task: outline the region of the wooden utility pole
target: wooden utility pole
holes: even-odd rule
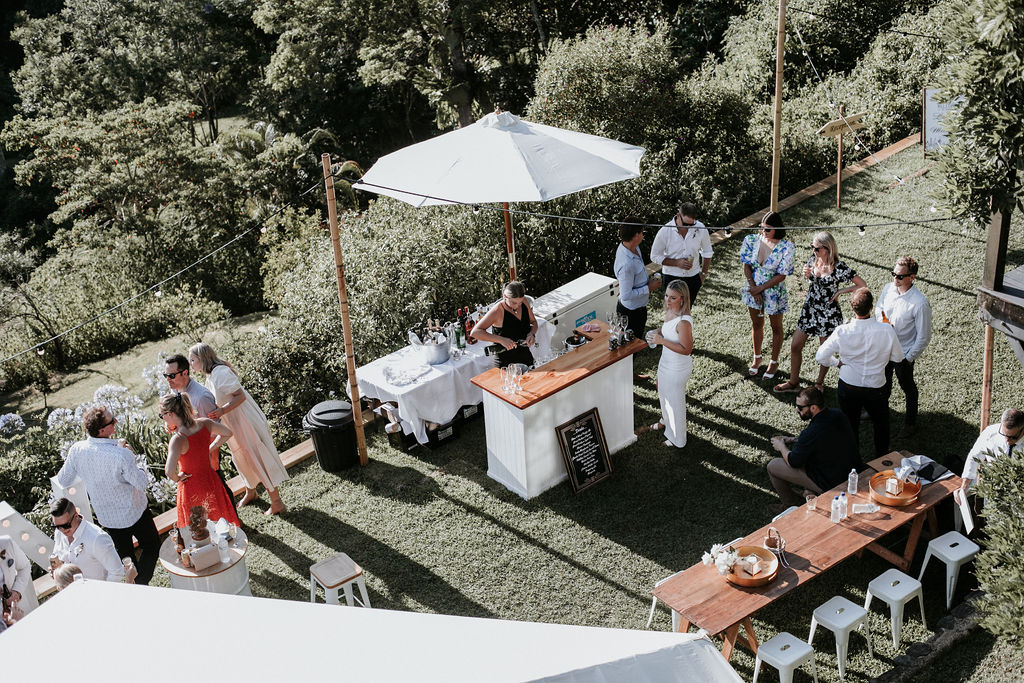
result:
[[[364,465],[368,464],[368,459],[354,357],[354,352],[341,247],[340,242],[333,177],[329,154],[323,153],[322,162],[327,199],[328,215],[331,239],[336,268],[337,285],[342,321],[349,389],[352,405],[360,464]]]
[[[513,233],[512,228],[508,202],[503,202],[503,212],[505,225],[506,245],[509,263],[510,282],[516,280],[516,262]]]
[[[1010,224],[1010,212],[1002,212],[993,210],[988,230],[985,260],[982,281],[982,287],[993,292],[998,292],[1003,289]],[[991,398],[993,382],[994,327],[986,322],[984,340],[983,363],[982,403],[980,425],[982,430],[989,424],[991,415]]]
[[[836,186],[836,207],[841,209],[841,187],[843,163],[843,133],[841,130],[837,137],[837,163]],[[843,118],[845,113],[845,105],[840,105],[839,110],[840,118]]]
[[[781,148],[781,126],[783,75],[783,71],[785,36],[785,18],[786,0],[779,0],[776,65],[775,102],[774,107],[772,172],[770,198],[770,211],[778,211],[778,202]]]

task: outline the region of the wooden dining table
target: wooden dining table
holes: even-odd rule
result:
[[[861,473],[858,491],[849,501],[850,515],[839,523],[830,522],[830,504],[833,496],[846,490],[846,483],[819,495],[815,511],[808,510],[806,504],[757,530],[732,545],[762,546],[770,528],[775,527],[786,541],[784,555],[790,567],[780,565],[777,577],[765,586],[743,587],[727,582],[714,567],[698,563],[666,580],[654,589],[654,595],[679,615],[678,630],[685,633],[692,624],[724,639],[722,654],[728,660],[738,642],[756,653],[758,645],[751,618],[756,612],[853,555],[868,549],[905,571],[909,568],[926,520],[930,522],[932,536],[938,535],[934,508],[960,486],[961,480],[957,475],[925,485],[915,503],[902,507],[882,505],[877,513],[852,514],[853,504],[871,502],[868,484],[874,468]],[[911,527],[902,553],[891,550],[878,541],[907,523]],[[872,461],[869,465],[885,468],[883,461],[898,462],[911,453],[895,452]]]

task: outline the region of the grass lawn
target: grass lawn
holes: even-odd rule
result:
[[[487,477],[483,420],[467,424],[458,439],[442,449],[404,454],[390,448],[383,434],[369,434],[370,465],[335,475],[322,472],[313,460],[295,469],[281,492],[292,511],[278,518],[264,517],[265,499],[241,513],[251,539],[249,565],[254,595],[307,601],[309,565],[344,550],[365,569],[372,604],[377,608],[640,629],[646,622],[654,581],[696,562],[710,545],[745,534],[770,520],[764,505],[776,501],[765,472],[772,433],[797,433],[801,426],[790,395],[773,395],[769,383],[744,379],[750,358],[749,320],[737,294],[743,279],[737,260],[740,240],[735,237],[717,246],[710,276],[694,311],[696,344],[693,375],[688,388],[689,443],[681,453],[663,448],[659,434],[643,433],[636,444],[612,456],[613,476],[577,496],[566,483],[526,502]],[[921,394],[920,428],[914,441],[892,444],[953,464],[966,453],[978,432],[983,335],[973,294],[983,266],[984,230],[943,223],[836,232],[841,256],[879,293],[897,255],[912,254],[922,265],[918,283],[934,308],[934,338],[916,367]],[[904,188],[885,190],[893,173],[906,175],[923,165],[917,147],[845,183],[844,209],[836,210],[828,194],[784,214],[787,224],[851,224],[931,216],[928,200]],[[862,603],[866,584],[889,566],[871,553],[844,563],[758,613],[753,622],[762,641],[784,629],[800,637],[808,632],[812,609],[837,593]],[[853,636],[847,675],[862,680],[884,673],[911,642],[928,639],[914,605],[907,609],[902,647],[895,651],[888,636],[888,609],[875,600],[871,621],[876,656],[869,658],[862,638]],[[1018,680],[1021,654],[983,634],[971,641],[970,655],[949,654],[941,679]],[[1004,340],[997,335],[993,411],[1024,404],[1019,365]],[[933,626],[944,614],[943,575],[936,563],[924,578],[928,623]],[[636,387],[635,425],[645,425],[657,420],[657,396],[652,382]],[[815,638],[821,680],[838,680],[832,635],[826,632]],[[785,329],[791,335],[799,311],[801,293],[794,278]],[[731,662],[745,679],[752,675],[753,657],[740,647]],[[801,262],[809,256],[810,231],[791,232]],[[657,354],[645,351],[636,358],[637,369],[656,372]],[[1019,229],[1011,238],[1011,264],[1021,263],[1024,245]],[[902,392],[894,388],[893,434],[902,426]],[[909,182],[914,191],[926,195],[935,180],[928,175]],[[804,382],[817,370],[810,358],[817,344],[811,341],[805,351]],[[669,629],[669,613],[662,606],[656,613],[654,628]],[[866,461],[871,441],[869,422],[860,437]],[[965,572],[957,588],[960,595],[975,583]],[[829,375],[827,399],[834,405],[835,371]],[[788,336],[783,352],[782,374],[789,366]],[[951,525],[951,510],[942,508],[939,521]],[[911,572],[919,569],[923,547]]]

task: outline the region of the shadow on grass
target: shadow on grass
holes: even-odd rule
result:
[[[404,596],[438,613],[480,617],[495,617],[491,611],[467,597],[426,567],[345,522],[312,507],[294,507],[287,514],[286,520],[307,535],[337,552],[345,552],[357,562],[367,563],[363,558],[372,558],[372,565],[363,568],[375,580],[384,583],[393,596]],[[308,576],[310,566],[324,557],[310,557],[274,536],[250,528],[249,539],[277,557],[299,576]],[[278,583],[289,588],[295,585],[288,578],[268,572],[269,576],[258,575],[250,578],[268,594],[279,593]],[[389,596],[376,593],[370,597],[374,607],[389,609],[408,609],[407,605]],[[386,463],[374,462],[374,467],[391,468]],[[390,476],[389,471],[378,476]]]

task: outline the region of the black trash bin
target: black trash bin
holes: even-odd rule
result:
[[[310,410],[303,419],[303,429],[310,433],[318,461],[323,471],[334,472],[358,465],[359,459],[352,406],[349,402],[333,400],[319,403]]]

